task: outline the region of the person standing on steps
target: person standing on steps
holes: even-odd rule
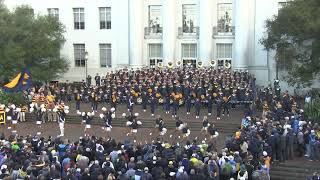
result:
[[[200,113],[201,103],[200,98],[196,98],[195,103],[195,111],[196,119],[198,119],[200,115]]]
[[[230,100],[229,96],[225,95],[223,97],[222,107],[223,105],[223,111],[222,115],[224,116],[226,112],[228,117],[230,116],[229,111],[229,98]]]
[[[216,108],[217,114],[216,112],[217,116],[217,120],[220,120],[221,116],[222,106],[222,102],[221,95],[217,95],[216,100]]]
[[[89,74],[86,78],[86,83],[89,88],[91,86],[91,82],[92,78]]]
[[[150,101],[151,116],[153,117],[155,114],[155,112],[157,100],[152,94]]]
[[[95,77],[96,86],[100,86],[101,82],[101,78],[98,73],[97,73]]]
[[[185,101],[187,114],[190,114],[191,106],[191,96],[189,95],[187,96]]]
[[[142,103],[142,108],[145,113],[147,108],[148,99],[146,91],[142,91],[141,95]]]
[[[208,115],[209,116],[213,115],[212,114],[213,103],[212,96],[209,94],[207,94],[206,98],[207,98],[206,102],[207,101]]]

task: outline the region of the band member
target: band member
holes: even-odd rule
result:
[[[147,106],[148,101],[147,94],[144,90],[141,94],[142,104],[142,108],[144,112],[146,112]]]
[[[112,92],[111,101],[111,107],[112,107],[116,109],[117,101],[117,95],[116,91],[114,91]]]
[[[128,126],[128,130],[127,137],[130,133],[130,128],[135,118],[136,119],[138,117],[139,113],[132,114],[134,113],[130,112],[129,111],[129,115],[126,115],[126,113],[124,113],[121,115],[127,119],[126,126],[127,128]]]
[[[16,125],[17,127],[18,121],[20,121],[20,116],[21,108],[15,108],[15,106],[13,105],[11,106],[13,110],[12,119],[12,134],[16,134],[17,132]]]
[[[190,134],[191,132],[187,125],[187,123],[184,123],[183,126],[182,131],[181,129],[183,136],[183,138],[187,138]]]
[[[138,113],[135,113],[135,117],[132,122],[130,126],[131,128],[131,133],[133,136],[134,142],[136,142],[136,135],[138,131],[138,126],[139,128],[142,124],[142,122],[137,120],[136,118],[138,115]]]
[[[100,114],[100,118],[104,120],[105,125],[106,126],[101,128],[103,129],[106,131],[108,138],[109,136],[109,132],[111,131],[112,127],[112,119],[115,118],[114,108],[110,108],[112,109],[110,111],[106,111],[108,110],[104,107],[102,108],[103,114]]]
[[[164,107],[166,114],[169,114],[170,112],[170,96],[165,96],[164,99]]]
[[[217,120],[220,120],[221,116],[222,106],[222,100],[220,95],[217,95],[216,100],[216,106],[217,116]]]
[[[160,135],[162,136],[166,134],[167,130],[164,125],[164,123],[163,119],[159,116],[156,120],[156,124],[155,128],[157,128],[159,132],[159,136]]]
[[[214,124],[210,124],[208,128],[208,133],[209,133],[211,138],[215,138],[218,137],[219,133],[217,131],[217,129],[216,129]]]
[[[133,112],[133,104],[134,106],[133,98],[130,94],[127,101],[127,107],[129,112]]]
[[[69,113],[69,107],[67,106],[61,107],[61,106],[57,109],[52,110],[57,113],[58,117],[58,122],[59,124],[60,134],[57,136],[60,137],[64,136],[64,127],[66,115],[67,114]]]
[[[196,119],[198,119],[200,114],[201,102],[199,98],[196,98],[195,103],[195,109]]]
[[[76,103],[76,110],[79,111],[80,111],[81,97],[80,93],[77,91],[75,93],[75,98],[74,96]]]
[[[91,129],[91,125],[94,115],[94,110],[93,112],[89,113],[91,112],[87,112],[85,125],[84,134],[86,136],[90,136],[90,134],[89,130]]]
[[[178,117],[176,117],[176,130],[175,130],[178,135],[182,130],[184,126],[184,124],[180,118]],[[180,136],[177,137],[180,138]]]
[[[27,105],[23,105],[21,109],[20,118],[21,122],[25,122],[26,121],[25,116],[25,114],[28,110],[28,106]]]
[[[178,94],[172,93],[173,102],[172,107],[172,117],[176,117],[177,116],[177,112],[179,105],[179,100],[180,96]]]
[[[191,97],[188,95],[186,98],[185,102],[186,104],[186,108],[187,114],[190,114],[191,106],[192,105],[191,102]]]
[[[95,112],[97,112],[98,106],[98,102],[99,100],[98,96],[94,91],[91,95],[92,110]]]
[[[237,98],[235,93],[234,92],[231,96],[230,101],[232,110],[233,109],[235,109],[236,108]]]
[[[266,118],[269,112],[269,106],[267,102],[268,101],[264,101],[263,105],[262,118]]]
[[[151,96],[150,103],[151,112],[151,116],[154,116],[157,102],[157,99],[153,96]]]
[[[216,129],[214,125],[215,124],[210,124],[210,126],[208,128],[207,132],[209,133],[210,137],[211,140],[214,145],[214,147],[217,143],[217,138],[219,135],[219,134]]]
[[[207,104],[208,112],[208,116],[211,116],[212,113],[213,103],[212,97],[208,94],[207,95]]]
[[[96,86],[100,86],[101,80],[101,78],[98,73],[97,73],[95,77]]]
[[[207,130],[210,125],[208,121],[208,120],[207,116],[204,116],[202,123],[202,132],[203,130],[206,134],[207,132]]]
[[[37,128],[38,130],[37,135],[41,135],[41,128],[42,128],[41,126],[43,121],[43,117],[46,110],[44,107],[44,104],[40,105],[40,106],[39,108],[38,104],[31,104],[30,107],[31,107],[30,109],[30,113],[34,112],[36,116],[36,122]]]
[[[224,116],[226,112],[228,117],[230,116],[229,111],[229,98],[226,94],[223,98],[223,105],[222,103],[223,107],[223,111],[222,115]]]

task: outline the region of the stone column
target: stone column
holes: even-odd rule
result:
[[[209,63],[212,58],[212,40],[213,42],[212,35],[212,20],[213,14],[212,9],[213,5],[211,0],[199,0],[199,19],[200,23],[199,42],[198,47],[199,45],[199,60],[202,61],[205,66],[209,65]]]
[[[168,61],[175,62],[175,45],[176,39],[177,33],[176,35],[177,29],[179,27],[176,26],[175,17],[175,10],[176,12],[175,4],[175,0],[163,0],[162,8],[163,18],[163,64],[167,66]]]
[[[143,53],[143,41],[144,37],[143,26],[143,0],[129,0],[129,29],[130,51],[129,56],[130,54],[129,60],[130,58],[130,66],[133,67],[138,67],[142,65]]]
[[[250,12],[249,6],[250,0],[233,0],[234,21],[235,25],[235,43],[233,55],[233,59],[232,63],[234,69],[247,69],[248,65],[248,60],[250,55],[249,48],[249,10]]]

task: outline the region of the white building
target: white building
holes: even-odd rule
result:
[[[175,63],[179,60],[184,63],[189,62],[195,64],[200,61],[207,66],[212,59],[216,60],[218,66],[223,67],[225,62],[231,62],[233,69],[247,69],[256,75],[257,83],[266,84],[275,80],[275,67],[274,52],[267,52],[259,42],[265,31],[264,24],[265,20],[278,13],[279,8],[285,0],[89,0],[5,0],[5,4],[11,9],[23,4],[29,5],[34,9],[35,13],[56,15],[65,26],[66,30],[65,36],[66,42],[60,54],[70,60],[70,71],[65,74],[63,79],[78,81],[85,78],[85,70],[87,65],[89,75],[93,76],[97,73],[102,75],[111,70],[124,67],[156,66],[159,61],[165,65],[169,62]],[[88,60],[85,59],[85,52],[88,52]]]

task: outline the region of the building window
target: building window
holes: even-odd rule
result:
[[[218,21],[217,19],[218,25],[218,32],[232,32],[232,15],[233,17],[232,10],[232,3],[219,3],[218,6]]]
[[[150,5],[149,8],[149,24],[150,32],[153,33],[162,33],[162,22],[161,7],[163,6],[159,5]]]
[[[182,44],[181,50],[182,56],[181,54],[183,65],[184,66],[191,66],[196,67],[197,51],[197,44]]]
[[[73,8],[74,20],[74,29],[85,29],[84,11],[84,8]]]
[[[100,66],[103,67],[111,67],[112,65],[112,51],[111,44],[99,44],[100,52]]]
[[[111,29],[111,7],[101,7],[99,8],[100,16],[100,29]]]
[[[85,56],[85,44],[74,44],[74,50],[75,66],[78,67],[85,67],[86,63]]]
[[[220,43],[216,45],[217,47],[217,58],[220,59],[231,59],[232,57],[232,44],[223,44],[221,43],[220,45]]]
[[[188,58],[197,59],[197,44],[182,44],[182,58]]]
[[[57,8],[50,8],[46,9],[48,10],[48,15],[55,17],[58,19],[59,19],[59,9]]]
[[[162,62],[163,55],[163,51],[162,44],[149,44],[149,49],[148,47],[149,51],[148,53],[149,59],[149,64],[151,68],[153,68],[160,62]]]
[[[182,30],[183,28],[183,33],[196,33],[197,19],[197,6],[194,4],[185,4],[183,5],[182,6],[182,25],[183,25]]]

